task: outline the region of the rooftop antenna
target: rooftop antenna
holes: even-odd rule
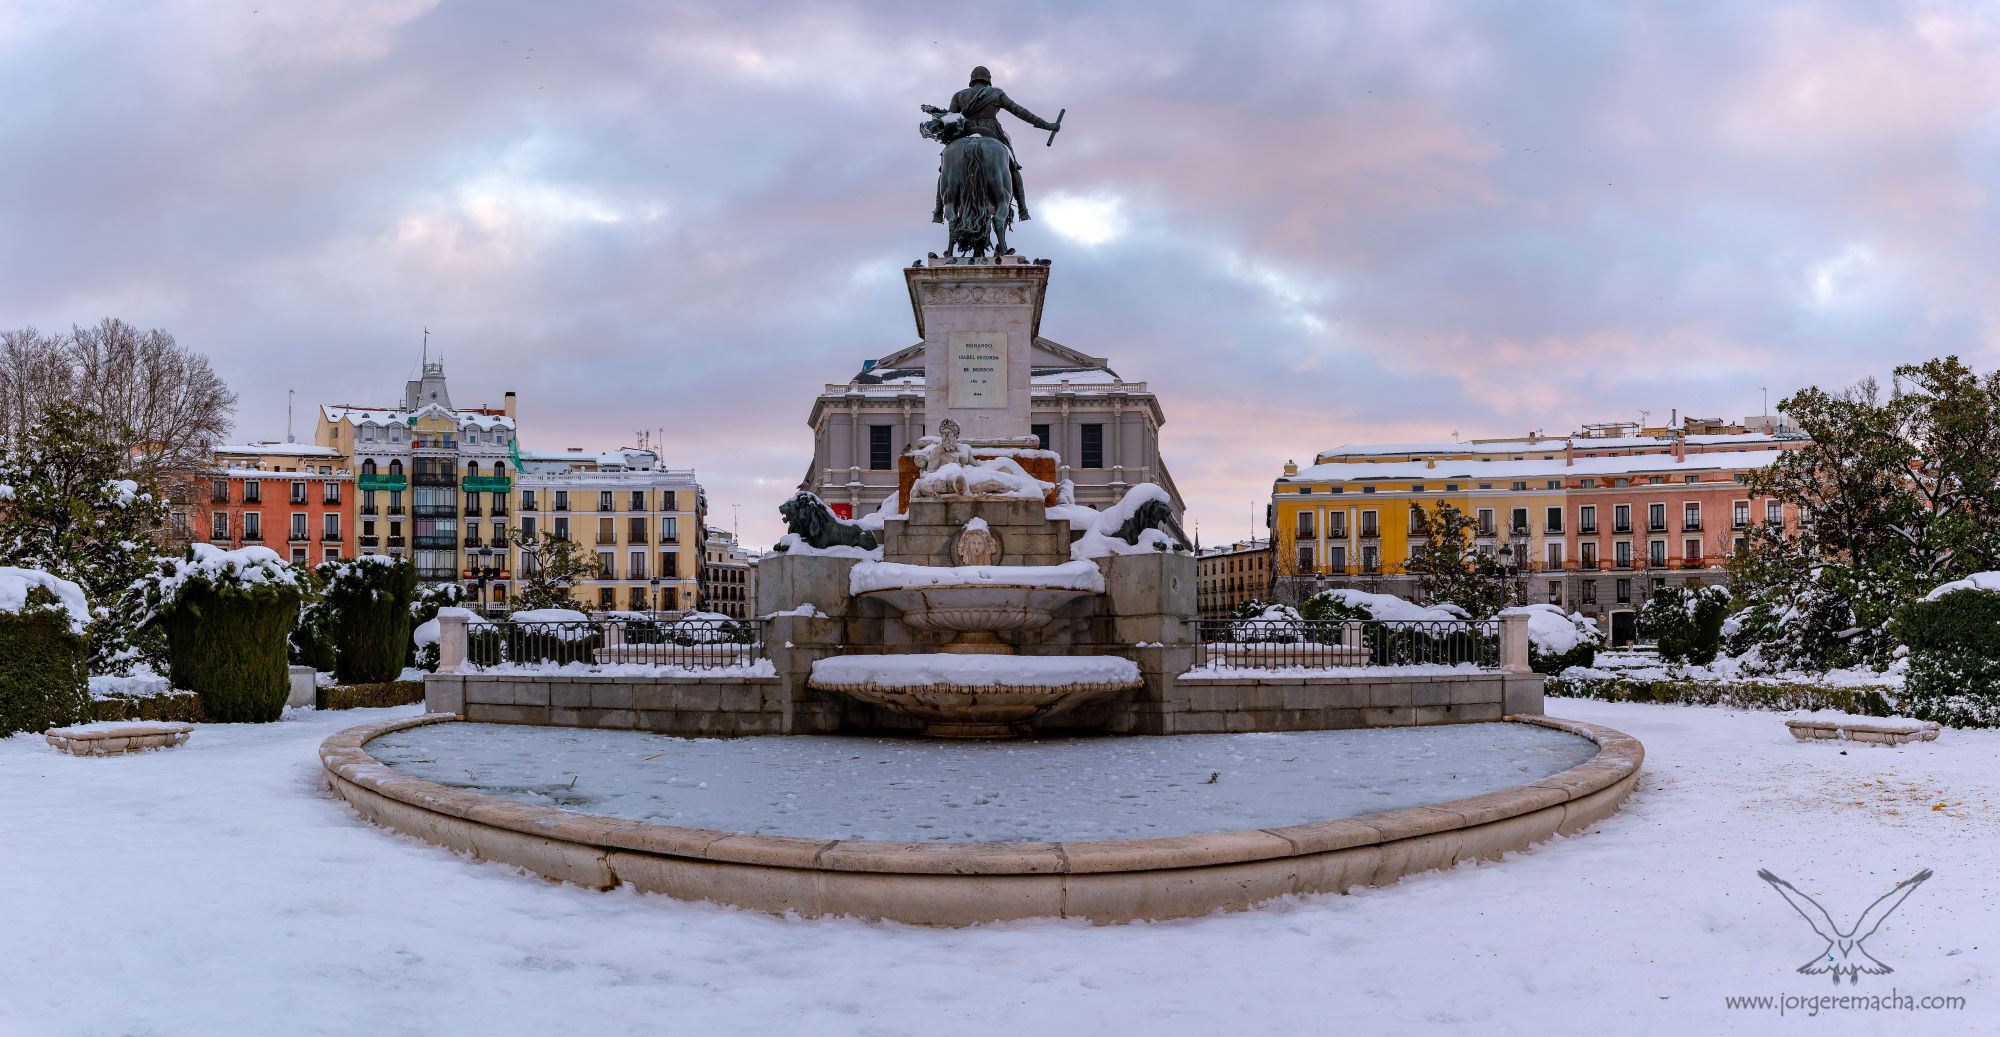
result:
[[[1760,417],[1769,416],[1768,395],[1768,387],[1760,386],[1760,393],[1762,393],[1762,407],[1760,411]]]
[[[732,504],[733,522],[733,537],[740,546],[740,504]]]
[[[428,364],[428,332],[427,323],[423,327],[423,349],[422,362],[426,367]]]
[[[293,398],[296,390],[288,389],[287,410],[287,444],[296,442],[293,433]]]
[[[1640,431],[1643,435],[1650,412],[1649,410],[1642,409],[1638,412],[1640,416]]]

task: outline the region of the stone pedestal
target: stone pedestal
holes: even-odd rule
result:
[[[956,420],[966,441],[1014,439],[1031,435],[1030,371],[1033,342],[1036,336],[1050,267],[1035,265],[1016,255],[975,261],[934,260],[905,270],[917,327],[925,346],[925,428],[935,430],[945,418]]]

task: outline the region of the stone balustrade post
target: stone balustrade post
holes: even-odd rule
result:
[[[1529,617],[1525,612],[1500,616],[1500,662],[1502,671],[1511,674],[1528,674],[1533,672],[1529,660]]]
[[[440,662],[437,672],[443,674],[454,674],[462,672],[468,659],[468,634],[471,611],[461,608],[441,608],[437,616],[440,626]]]
[[[1363,622],[1358,620],[1348,620],[1341,623],[1341,643],[1344,647],[1355,648],[1363,648]]]

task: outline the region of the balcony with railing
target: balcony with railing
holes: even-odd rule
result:
[[[1614,524],[1611,532],[1615,535],[1626,535],[1632,533],[1632,525],[1628,522]]]
[[[357,488],[366,491],[370,490],[381,491],[403,491],[409,485],[407,477],[402,473],[377,473],[363,472],[356,477]]]
[[[420,504],[413,506],[414,515],[420,518],[454,518],[458,516],[458,507],[454,504]]]
[[[362,535],[356,538],[358,546],[365,547],[378,547],[381,537],[374,535]]]
[[[468,536],[463,538],[463,546],[467,548],[479,548],[483,546],[483,542],[482,538],[475,536]]]
[[[358,514],[366,516],[373,516],[378,514],[378,507],[374,505],[363,505],[358,510]]]
[[[476,503],[468,501],[463,506],[463,517],[475,518],[480,517],[482,513],[480,506]]]
[[[510,492],[512,484],[511,477],[503,474],[487,476],[467,475],[461,481],[462,488],[469,493],[493,493],[504,494]]]
[[[255,543],[262,543],[264,539],[261,534],[261,530],[248,530],[243,535],[241,539],[246,542]]]
[[[419,535],[414,537],[414,546],[419,549],[452,549],[458,547],[458,537],[454,535]]]
[[[1594,535],[1598,533],[1598,526],[1594,523],[1584,524],[1580,525],[1578,531],[1579,535]]]
[[[1701,532],[1703,528],[1701,520],[1697,518],[1690,520],[1684,520],[1681,528],[1683,532]]]
[[[386,547],[393,549],[399,549],[406,547],[406,537],[391,535],[386,538]]]
[[[343,543],[343,538],[342,533],[338,531],[329,531],[322,534],[320,538],[322,543],[333,544]]]
[[[311,539],[308,533],[302,530],[292,530],[288,537],[288,541],[294,543],[307,542]]]

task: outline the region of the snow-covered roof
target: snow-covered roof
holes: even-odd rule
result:
[[[1784,453],[1778,449],[1741,452],[1690,453],[1683,461],[1662,453],[1576,458],[1573,464],[1539,459],[1521,461],[1462,459],[1376,463],[1335,461],[1301,468],[1297,474],[1278,477],[1278,484],[1412,481],[1430,483],[1452,481],[1566,478],[1639,474],[1688,474],[1765,467]]]
[[[1557,436],[1527,439],[1468,442],[1424,442],[1361,444],[1343,444],[1315,455],[1315,463],[1374,457],[1519,455],[1525,460],[1537,457],[1560,456],[1568,446],[1581,453],[1611,450],[1669,450],[1677,437],[1668,435],[1615,437]],[[1779,436],[1758,432],[1687,435],[1684,442],[1692,448],[1766,446],[1782,442],[1797,442],[1798,436]]]
[[[313,444],[269,442],[216,447],[216,456],[236,456],[245,455],[307,457],[335,459],[345,456],[339,449]]]
[[[359,424],[391,425],[396,424],[407,424],[411,417],[411,412],[398,408],[370,408],[321,405],[322,414],[328,422],[336,424],[344,420]],[[461,429],[485,430],[516,427],[515,419],[506,416],[481,413],[477,411],[449,410],[438,404],[433,404],[421,409],[418,413],[434,411],[451,415]]]
[[[1270,545],[1268,539],[1259,538],[1248,540],[1240,540],[1226,545],[1203,548],[1199,553],[1199,557],[1212,557],[1239,553],[1260,551],[1268,549]]]

